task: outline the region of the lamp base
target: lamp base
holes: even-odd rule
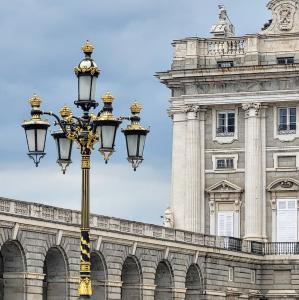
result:
[[[89,299],[92,294],[92,289],[91,282],[90,278],[86,277],[84,278],[80,278],[80,284],[78,290],[78,291],[80,298],[83,297],[82,299]]]

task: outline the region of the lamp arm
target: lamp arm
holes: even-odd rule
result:
[[[50,112],[44,111],[42,111],[42,114],[47,115],[53,116],[56,120],[60,126],[61,128],[64,132],[65,133],[66,133],[65,130],[64,126],[62,124],[60,119],[56,114],[51,111]]]
[[[130,117],[121,116],[118,118],[117,119],[121,121],[124,120],[130,121]]]

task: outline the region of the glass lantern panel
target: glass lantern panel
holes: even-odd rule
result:
[[[79,100],[90,100],[90,96],[91,80],[92,77],[90,76],[81,76],[78,78],[79,82]]]
[[[37,129],[37,146],[36,151],[40,152],[44,152],[45,143],[46,137],[47,129]]]
[[[91,95],[90,101],[91,100],[95,100],[96,88],[96,83],[97,77],[93,76],[92,79]]]
[[[28,151],[30,152],[34,152],[36,151],[35,138],[35,129],[27,129],[26,132],[27,141],[28,147]]]
[[[138,139],[138,135],[136,134],[132,134],[134,135],[128,135],[126,136],[127,140],[127,147],[128,155],[129,157],[133,157],[137,156],[137,149]]]
[[[70,160],[70,153],[72,141],[66,138],[61,138],[59,139],[60,147],[60,159],[65,160]]]
[[[145,141],[146,135],[140,135],[139,147],[139,151],[138,156],[142,156],[141,157],[143,156]]]
[[[114,142],[116,127],[114,126],[102,126],[101,131],[102,143],[102,147],[105,148],[113,148],[114,144]]]

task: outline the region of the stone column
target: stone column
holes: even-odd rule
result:
[[[200,133],[199,110],[199,106],[192,105],[187,107],[186,111],[187,115],[186,136],[186,171],[185,178],[186,184],[185,188],[186,192],[185,214],[185,226],[184,230],[195,232],[201,232],[201,199],[200,190],[201,192],[200,175],[201,168],[200,159],[200,140],[201,138]]]
[[[185,172],[186,164],[185,166],[186,151],[185,146],[186,148],[186,114],[183,112],[176,112],[172,113],[173,123],[173,134],[172,157],[172,169],[171,192],[171,208],[173,213],[174,223],[174,227],[178,229],[185,229],[184,217],[185,209]]]
[[[262,137],[260,112],[261,104],[257,103],[249,103],[247,104],[243,104],[242,108],[245,110],[245,236],[244,238],[249,240],[264,241],[263,230],[264,207],[263,185],[263,155],[262,144],[263,146]]]

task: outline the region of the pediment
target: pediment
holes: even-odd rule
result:
[[[213,185],[206,189],[207,192],[210,193],[240,193],[244,190],[242,188],[226,180],[223,180]]]
[[[267,188],[267,190],[272,192],[279,191],[299,191],[299,181],[295,179],[291,178],[281,178],[272,182]]]

